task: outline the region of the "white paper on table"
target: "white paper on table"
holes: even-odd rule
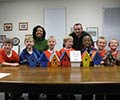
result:
[[[11,73],[0,73],[0,78],[3,78],[9,75],[11,75]]]
[[[81,62],[81,52],[79,51],[70,51],[70,61],[73,62]]]

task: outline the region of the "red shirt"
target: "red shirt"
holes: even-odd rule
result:
[[[4,49],[1,49],[0,52],[0,64],[4,62],[13,63],[19,63],[19,57],[17,53],[13,50],[12,51],[12,55],[9,57],[7,56]]]
[[[48,50],[44,51],[44,52],[48,59],[50,59],[50,56],[53,54],[51,53],[55,52],[59,58],[59,52],[58,51],[53,51]]]
[[[105,49],[99,52],[99,53],[101,57],[104,57],[107,52],[107,50]]]
[[[63,48],[58,52],[60,52],[60,56],[62,56],[62,55],[65,51],[70,58],[70,51],[74,51],[76,49],[71,48],[69,49]]]
[[[115,59],[118,53],[117,49],[113,54],[112,52],[112,54]]]

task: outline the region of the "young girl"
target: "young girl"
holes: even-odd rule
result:
[[[110,42],[108,44],[108,45],[110,49],[109,51],[113,57],[115,59],[113,64],[116,65],[120,65],[120,51],[117,50],[118,46],[119,46],[119,42],[115,39],[114,39],[110,40]],[[119,94],[113,94],[115,95],[110,94],[112,95],[106,95],[106,100],[120,100],[120,98]]]
[[[120,54],[119,56],[120,52],[120,51],[117,50],[118,46],[119,46],[119,42],[115,39],[112,39],[109,43],[108,45],[110,49],[110,51],[112,55],[114,58],[114,59],[119,60],[120,60],[119,58]]]

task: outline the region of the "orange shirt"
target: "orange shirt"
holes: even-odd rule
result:
[[[107,50],[105,49],[99,52],[99,53],[101,57],[104,57],[107,52]]]
[[[12,55],[9,57],[7,56],[4,49],[1,49],[0,52],[0,64],[4,62],[13,63],[19,63],[19,57],[17,53],[13,50],[12,51]]]
[[[55,51],[51,51],[49,49],[45,51],[44,52],[48,59],[50,59],[50,56],[53,54],[51,53],[55,52],[59,58],[59,53],[56,49]]]
[[[112,52],[112,55],[115,59],[118,53],[117,49],[113,54]]]
[[[60,56],[62,56],[62,55],[65,51],[70,58],[70,51],[74,51],[76,49],[71,48],[69,49],[63,48],[58,52],[60,52]]]

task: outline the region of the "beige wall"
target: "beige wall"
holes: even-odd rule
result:
[[[82,24],[83,24],[84,29],[86,29],[86,27],[98,27],[99,29],[99,36],[103,35],[102,34],[102,22],[103,14],[102,16],[103,10],[101,9],[105,6],[112,7],[120,6],[120,0],[34,0],[18,1],[14,1],[14,0],[11,2],[0,2],[0,34],[4,34],[8,37],[15,37],[13,36],[19,37],[21,41],[20,45],[21,45],[22,48],[24,45],[23,41],[25,34],[32,33],[32,28],[36,25],[40,24],[40,25],[44,26],[44,8],[66,8],[66,34],[70,33],[72,27],[74,23],[79,22]],[[18,27],[18,23],[20,22],[24,22],[24,21],[29,23],[27,31],[19,31]],[[3,23],[9,23],[7,22],[13,23],[13,30],[11,31],[4,31],[3,28]]]

